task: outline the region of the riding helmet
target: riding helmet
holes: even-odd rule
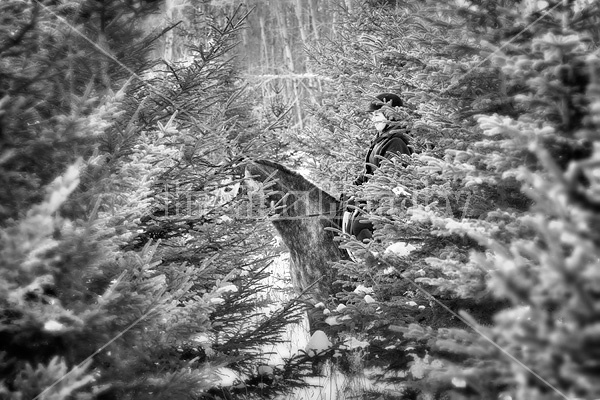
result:
[[[375,100],[370,103],[368,111],[371,112],[378,110],[385,104],[391,102],[390,105],[392,107],[403,107],[403,102],[399,96],[391,93],[381,93],[375,97],[379,100]]]

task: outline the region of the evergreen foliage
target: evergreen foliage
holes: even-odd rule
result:
[[[335,190],[368,202],[369,218],[377,225],[374,240],[366,244],[342,237],[342,246],[352,250],[360,261],[336,263],[342,282],[348,289],[330,303],[331,335],[337,335],[342,352],[354,339],[370,343],[360,354],[363,367],[378,367],[378,378],[403,387],[401,398],[436,396],[458,398],[593,398],[598,395],[591,375],[598,357],[590,350],[596,317],[594,271],[597,265],[595,223],[595,95],[598,5],[587,2],[567,5],[552,3],[537,11],[517,2],[475,2],[456,10],[449,4],[410,2],[368,5],[349,13],[332,38],[311,48],[312,69],[332,80],[321,105],[313,107],[314,125],[296,140],[316,179],[331,177]],[[387,160],[368,183],[359,187],[342,186],[338,182],[351,182],[363,166],[362,156],[373,134],[365,110],[372,95],[390,91],[403,94],[417,152],[412,160]],[[411,254],[397,256],[401,241],[415,247]],[[359,283],[369,289],[353,290]]]
[[[291,72],[309,71],[321,89],[296,116],[304,127],[291,126],[290,105],[274,100],[266,111],[259,92],[246,89],[233,56],[249,14],[231,2],[185,4],[182,21],[148,31],[147,22],[164,4],[158,1],[5,1],[0,4],[0,325],[0,397],[11,399],[273,398],[301,386],[329,360],[349,377],[367,375],[379,384],[361,394],[365,398],[438,399],[598,399],[598,308],[600,247],[598,182],[600,114],[600,6],[594,1],[543,2],[470,0],[461,2],[381,1],[308,2],[311,15],[301,13],[303,1],[276,9],[279,27],[295,11],[299,28],[309,27],[316,40],[301,36],[310,59]],[[377,227],[372,241],[362,243],[340,233],[339,243],[356,258],[335,263],[340,290],[315,309],[334,344],[320,353],[310,349],[274,367],[266,347],[283,342],[284,328],[301,318],[306,306],[297,300],[281,304],[265,294],[269,266],[282,250],[275,247],[268,222],[256,217],[244,198],[242,167],[245,159],[264,158],[306,168],[322,189],[366,202],[368,217]],[[398,92],[408,105],[395,112],[412,135],[415,156],[385,160],[370,180],[360,187],[350,184],[363,168],[363,156],[374,134],[365,108],[379,92]],[[156,55],[167,34],[175,37],[186,58],[159,61]],[[308,21],[322,8],[336,17],[331,29],[320,30]],[[223,373],[237,377],[226,382]]]
[[[260,126],[254,121],[230,54],[246,16],[236,13],[204,23],[206,45],[189,48],[194,60],[160,66],[150,57],[164,30],[144,34],[144,20],[160,6],[160,2],[83,1],[45,2],[8,1],[2,4],[0,77],[2,161],[2,203],[0,290],[0,369],[2,398],[96,398],[100,399],[153,398],[216,398],[230,391],[246,398],[262,396],[265,378],[260,366],[269,361],[263,345],[281,342],[284,326],[300,318],[305,307],[296,301],[280,305],[267,316],[264,311],[269,302],[258,295],[264,290],[265,270],[276,254],[264,224],[242,218],[239,162],[242,156],[259,156],[270,148],[267,142],[253,137]],[[311,366],[293,361],[286,366],[286,376],[269,387],[270,393],[281,393],[303,383],[297,377]],[[219,373],[224,367],[239,374],[236,382],[222,382]],[[179,27],[179,34],[199,35],[196,24]]]

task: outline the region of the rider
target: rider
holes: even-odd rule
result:
[[[377,131],[377,135],[371,144],[365,160],[365,171],[354,181],[354,185],[361,185],[366,182],[379,166],[382,158],[390,158],[394,155],[404,154],[409,155],[413,153],[408,134],[410,128],[407,113],[402,109],[403,103],[400,97],[391,93],[383,93],[376,96],[376,100],[370,103],[368,111],[372,113],[372,120]],[[344,213],[343,231],[354,236],[361,241],[372,237],[373,225],[369,222],[361,222],[361,212],[360,205],[356,206],[349,201],[349,210]]]

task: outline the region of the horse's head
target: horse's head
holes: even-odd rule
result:
[[[340,202],[332,196],[318,188],[301,175],[277,163],[265,160],[257,160],[247,163],[245,171],[246,185],[249,194],[255,202],[261,203],[282,219],[299,219],[313,217],[334,218],[340,212]]]
[[[259,161],[247,163],[244,173],[244,180],[246,188],[246,193],[253,208],[258,208],[263,214],[272,215],[280,213],[286,209],[286,201],[290,199],[288,195],[287,198],[285,189],[280,182],[278,175],[278,169],[272,167]]]

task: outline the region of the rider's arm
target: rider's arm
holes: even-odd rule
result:
[[[353,184],[359,186],[357,185],[362,185],[366,180],[365,174],[364,173],[360,175],[354,180]]]
[[[368,181],[369,177],[366,175],[372,174],[371,166],[369,166],[369,161],[370,163],[371,156],[374,150],[374,145],[372,144],[367,153],[365,159],[365,168],[364,172],[359,175],[354,181],[353,184],[359,186],[357,185],[361,185],[367,181]]]
[[[390,141],[385,147],[380,155],[389,159],[395,155],[400,155],[404,154],[409,155],[412,153],[407,144],[403,139],[398,137],[393,137]]]

